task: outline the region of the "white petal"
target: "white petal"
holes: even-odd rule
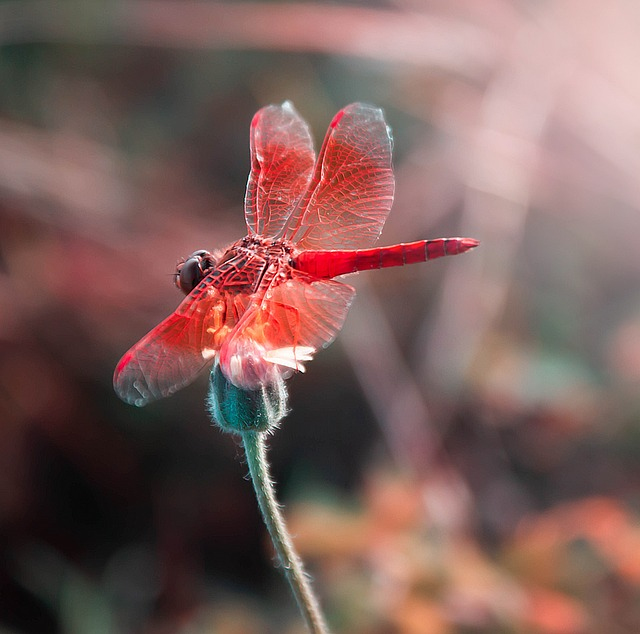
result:
[[[269,362],[291,368],[303,372],[305,371],[302,361],[308,361],[312,360],[315,348],[307,346],[293,346],[275,349],[265,352],[263,359]]]

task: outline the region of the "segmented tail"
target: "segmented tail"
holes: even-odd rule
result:
[[[318,278],[327,279],[354,272],[417,263],[445,256],[463,253],[477,246],[480,242],[471,238],[442,238],[361,250],[314,250],[303,251],[294,258],[293,263],[294,267]]]

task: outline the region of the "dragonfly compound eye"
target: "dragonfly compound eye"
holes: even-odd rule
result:
[[[187,295],[196,287],[206,274],[214,265],[214,260],[210,253],[203,250],[199,250],[190,255],[185,262],[179,264],[177,268],[176,279],[176,285]]]

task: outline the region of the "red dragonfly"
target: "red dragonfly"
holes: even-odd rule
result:
[[[443,238],[374,248],[393,203],[392,138],[381,109],[357,102],[342,109],[332,120],[316,161],[310,130],[290,102],[263,107],[253,118],[250,134],[251,166],[245,197],[245,217],[249,234],[219,253],[198,250],[177,266],[176,285],[187,295],[175,312],[147,334],[124,355],[115,369],[114,388],[123,401],[140,406],[171,394],[186,385],[217,358],[222,373],[232,384],[243,389],[255,389],[295,370],[304,371],[304,364],[320,349],[331,343],[343,324],[356,290],[335,277],[364,270],[404,265],[464,252],[479,244],[471,238]]]

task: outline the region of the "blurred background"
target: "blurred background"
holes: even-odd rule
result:
[[[126,349],[175,308],[181,299],[171,277],[177,260],[199,248],[222,248],[245,234],[242,202],[249,165],[249,122],[259,106],[289,99],[310,123],[318,145],[332,116],[347,102],[368,101],[384,108],[395,137],[396,201],[381,241],[386,244],[449,235],[475,236],[482,246],[465,256],[356,276],[357,298],[338,341],[289,382],[291,413],[271,442],[272,467],[293,533],[336,633],[365,634],[618,634],[640,632],[640,113],[640,5],[628,0],[382,0],[366,2],[3,1],[0,6],[0,627],[1,633],[296,634],[304,631],[263,530],[238,442],[212,427],[203,407],[206,377],[168,399],[138,410],[119,401],[111,386],[112,369]]]

